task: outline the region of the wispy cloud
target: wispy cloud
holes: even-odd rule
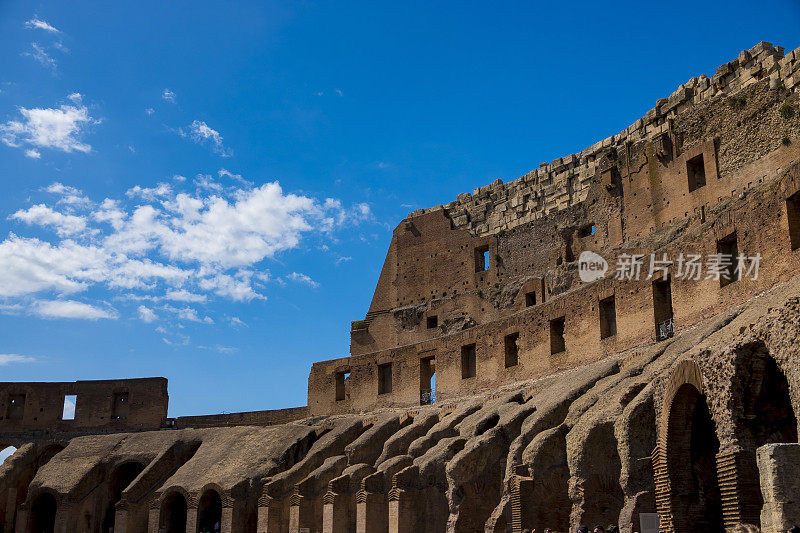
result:
[[[71,300],[39,300],[34,303],[31,308],[32,313],[41,317],[51,319],[63,318],[72,319],[98,320],[99,319],[115,319],[119,317],[114,310],[104,309],[82,302]]]
[[[294,272],[287,276],[289,280],[298,283],[307,285],[313,288],[319,288],[320,284],[307,275],[302,273]]]
[[[187,130],[180,130],[181,135],[189,138],[198,144],[210,146],[213,152],[223,157],[229,157],[233,154],[230,149],[224,146],[222,135],[216,130],[208,126],[204,121],[195,120],[189,125]]]
[[[53,57],[49,55],[45,48],[35,41],[31,45],[31,50],[23,53],[22,55],[27,56],[32,58],[44,67],[50,69],[54,74],[57,69],[57,62]]]
[[[47,22],[38,18],[39,17],[34,17],[25,22],[25,27],[29,29],[38,29],[43,30],[50,33],[61,33],[59,30]]]
[[[162,96],[161,94],[162,99],[166,101],[171,103],[175,103],[176,101],[176,93],[167,88],[165,88],[162,92]]]
[[[4,366],[9,364],[18,363],[28,363],[35,362],[37,358],[16,354],[0,354],[0,365]]]

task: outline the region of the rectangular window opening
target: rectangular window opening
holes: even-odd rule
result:
[[[565,317],[562,317],[550,320],[550,334],[551,354],[557,354],[565,351],[566,348],[564,335],[565,331]]]
[[[786,199],[787,214],[791,249],[793,251],[800,248],[800,192],[798,192]]]
[[[7,408],[6,419],[13,420],[22,420],[23,418],[26,398],[26,394],[9,394],[9,402]]]
[[[462,379],[472,378],[476,376],[476,344],[472,344],[461,347],[461,361]]]
[[[378,366],[378,394],[387,394],[392,392],[392,366],[391,362],[386,364],[382,364]]]
[[[736,232],[734,232],[717,242],[717,250],[720,260],[720,287],[723,287],[738,280],[739,274],[737,270],[738,258],[738,246]]]
[[[130,400],[128,392],[119,392],[114,394],[112,420],[126,420],[129,414],[130,408],[129,404]]]
[[[595,235],[596,229],[594,223],[581,227],[578,233],[579,238],[584,238]]]
[[[686,161],[689,191],[692,192],[706,185],[706,178],[703,154],[700,154]]]
[[[432,329],[438,327],[438,316],[428,316],[426,320],[426,325],[427,329]]]
[[[600,323],[601,339],[609,338],[616,335],[617,331],[615,301],[615,296],[613,295],[599,301]]]
[[[519,333],[514,333],[505,336],[504,346],[505,344],[505,367],[507,368],[515,366],[518,364],[518,357],[519,349],[518,347]]]
[[[75,420],[75,411],[77,400],[77,395],[65,395],[63,401],[62,413],[61,420]]]
[[[335,376],[336,395],[335,397],[336,401],[341,401],[346,399],[346,382],[349,376],[350,376],[350,372],[337,372]]]
[[[525,294],[525,303],[526,307],[530,307],[536,305],[536,292],[529,292]]]
[[[475,272],[481,272],[489,270],[490,266],[489,259],[489,246],[482,246],[475,248]]]
[[[420,405],[430,405],[436,403],[435,393],[436,389],[435,374],[436,370],[435,361],[435,357],[429,357],[420,360]]]
[[[674,328],[673,309],[671,299],[671,283],[668,277],[665,279],[654,280],[652,285],[653,289],[654,314],[656,334],[656,339],[660,341],[674,336]]]

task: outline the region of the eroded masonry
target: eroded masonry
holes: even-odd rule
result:
[[[711,75],[692,78],[624,131],[575,154],[557,159],[508,184],[498,180],[444,205],[411,213],[395,230],[365,319],[352,322],[350,356],[314,364],[309,378],[307,407],[168,419],[165,378],[93,382],[0,384],[0,444],[19,448],[0,468],[0,528],[5,532],[332,533],[500,532],[550,528],[563,533],[579,524],[618,524],[624,532],[718,532],[744,522],[774,533],[800,522],[800,450],[797,417],[800,395],[800,48],[790,53],[763,41]],[[608,267],[604,277],[585,280],[586,256],[596,272]],[[66,399],[77,402],[74,420],[62,419]],[[642,260],[640,275],[630,269]]]

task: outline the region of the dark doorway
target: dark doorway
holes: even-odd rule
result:
[[[435,374],[436,370],[435,361],[435,357],[428,357],[420,360],[420,404],[425,405],[434,404],[436,400],[435,389]]]
[[[705,397],[692,384],[684,384],[677,391],[670,408],[667,449],[668,471],[671,489],[670,500],[675,531],[690,531],[698,533],[720,533],[724,531],[720,493],[716,465],[716,458],[720,445]]]
[[[51,493],[42,493],[36,498],[31,507],[31,524],[29,528],[30,533],[52,533],[54,529],[56,515],[57,505],[55,498]]]
[[[656,340],[659,341],[671,338],[674,334],[674,328],[673,311],[671,295],[671,284],[669,278],[654,280],[652,284],[653,292],[654,317],[655,321]]]
[[[198,533],[220,533],[222,514],[222,504],[220,495],[216,490],[210,489],[204,493],[200,500],[198,507]]]
[[[109,499],[102,525],[102,533],[109,533],[113,531],[115,522],[116,510],[116,505],[121,499],[122,493],[144,469],[144,465],[137,462],[127,462],[117,467],[112,474],[109,483]]]
[[[173,492],[166,498],[162,504],[160,516],[160,526],[165,533],[186,533],[187,503],[183,495],[177,492]]]

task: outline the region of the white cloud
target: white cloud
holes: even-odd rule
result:
[[[204,121],[194,120],[188,127],[188,132],[181,130],[182,135],[188,137],[196,143],[205,145],[209,144],[214,152],[223,157],[229,157],[232,155],[230,150],[224,146],[222,134],[207,125]]]
[[[59,204],[64,204],[71,207],[87,207],[92,203],[84,194],[81,190],[74,187],[64,185],[59,182],[54,182],[45,189],[46,192],[61,196],[57,202]]]
[[[76,92],[69,95],[68,94],[68,99],[77,105],[81,105],[83,96],[81,93]]]
[[[76,151],[88,154],[92,149],[90,145],[79,140],[89,125],[98,123],[89,114],[85,106],[62,105],[58,108],[38,108],[28,109],[23,107],[18,110],[22,116],[22,120],[13,120],[0,125],[0,139],[7,145],[13,147],[21,147],[25,144],[32,145],[37,148],[47,148],[60,150],[69,153]]]
[[[155,112],[153,108],[147,108],[146,107],[145,112],[147,115],[151,115]]]
[[[339,200],[318,200],[309,196],[286,193],[276,181],[256,187],[218,187],[209,179],[196,186],[177,180],[149,186],[132,186],[121,199],[106,198],[97,204],[78,189],[55,181],[40,192],[55,195],[46,202],[37,202],[10,215],[10,219],[52,232],[48,237],[23,237],[11,234],[0,243],[0,313],[29,313],[39,316],[73,316],[87,318],[116,318],[118,312],[103,304],[94,305],[84,296],[81,303],[71,296],[96,288],[120,292],[122,302],[169,301],[201,305],[212,295],[237,302],[263,301],[267,298],[260,292],[269,282],[283,286],[291,281],[315,287],[319,284],[303,273],[296,272],[274,277],[263,262],[301,246],[307,236],[328,239],[334,238],[332,232],[359,222],[366,209],[344,208]],[[163,309],[183,321],[214,323],[212,319],[189,307]],[[145,319],[135,304],[130,310],[140,318]]]
[[[31,225],[48,226],[53,228],[59,236],[68,236],[80,233],[86,230],[86,219],[80,216],[68,215],[55,211],[43,204],[37,204],[26,210],[19,210],[8,218],[21,221]]]
[[[293,272],[287,277],[292,281],[299,283],[308,285],[313,288],[317,288],[321,285],[305,274],[296,272]]]
[[[176,102],[176,95],[174,92],[167,88],[165,88],[162,92],[162,99],[169,102],[174,103]]]
[[[38,300],[32,305],[31,310],[34,314],[44,318],[53,319],[60,318],[93,320],[104,319],[115,319],[119,317],[115,311],[103,309],[89,304],[72,300]]]
[[[197,294],[190,292],[185,289],[180,289],[178,290],[171,290],[167,291],[165,298],[169,300],[185,302],[196,303],[201,303],[207,301],[207,295]]]
[[[341,264],[345,262],[348,262],[352,260],[352,257],[350,256],[342,256],[338,258],[337,257],[336,263],[337,265]]]
[[[157,314],[151,309],[143,305],[139,305],[138,310],[139,318],[147,323],[151,323],[159,318],[158,317]]]
[[[34,17],[25,23],[25,27],[31,29],[40,29],[52,33],[60,33],[60,30],[43,20],[42,20],[37,17]]]
[[[239,317],[234,316],[230,318],[230,322],[231,326],[236,327],[248,327],[246,323],[242,321]]]
[[[41,158],[41,154],[38,150],[34,149],[27,149],[25,152],[26,157],[37,159]]]
[[[27,363],[34,362],[37,360],[33,357],[20,355],[18,354],[0,354],[0,366],[3,366],[14,363]]]
[[[218,171],[218,177],[222,178],[223,177],[227,177],[243,185],[249,186],[253,186],[253,183],[245,179],[239,174],[235,174],[223,168]]]

